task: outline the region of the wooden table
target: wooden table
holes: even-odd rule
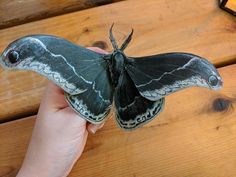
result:
[[[54,0],[49,1],[43,0],[31,0],[26,3],[22,1],[10,1],[2,0],[0,4],[0,52],[4,49],[8,43],[21,36],[30,34],[41,33],[57,35],[83,46],[98,46],[108,51],[112,50],[108,37],[108,30],[111,24],[115,23],[115,34],[121,43],[131,28],[135,29],[133,40],[125,52],[130,56],[140,56],[173,51],[181,51],[194,53],[207,58],[217,66],[224,81],[224,86],[222,90],[216,92],[201,88],[191,88],[174,94],[166,98],[166,106],[162,114],[156,119],[144,127],[132,132],[125,132],[117,128],[114,121],[114,114],[110,116],[103,129],[94,135],[90,135],[83,155],[77,162],[69,176],[74,177],[80,176],[127,177],[236,177],[236,63],[236,18],[226,13],[218,8],[217,0],[174,0],[170,1],[162,0],[130,0],[118,2],[107,0],[88,1],[84,0],[75,1],[71,0],[62,0],[60,5]],[[0,70],[0,177],[13,177],[19,169],[28,145],[43,90],[48,81],[44,78],[32,72],[11,72]]]

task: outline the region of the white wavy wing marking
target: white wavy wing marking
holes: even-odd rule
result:
[[[86,91],[88,89],[82,89],[76,88],[76,86],[74,84],[70,83],[60,75],[61,74],[52,70],[51,69],[48,65],[35,61],[30,62],[30,59],[26,59],[28,60],[25,60],[20,63],[19,63],[18,67],[23,68],[21,69],[36,71],[36,72],[40,70],[40,73],[46,77],[51,80],[55,80],[57,82],[61,84],[59,86],[65,89],[66,92],[71,93],[82,93]]]
[[[156,101],[153,106],[152,108],[147,109],[145,113],[137,115],[134,119],[130,119],[129,121],[125,121],[120,118],[119,117],[118,110],[116,110],[116,119],[120,127],[125,129],[126,130],[133,130],[138,128],[149,122],[153,119],[159,114],[160,114],[164,107],[165,101],[165,99],[161,99],[157,101]],[[128,105],[127,106],[127,107],[132,105],[135,101]],[[156,112],[153,114],[154,109]],[[120,108],[123,110],[126,108]],[[151,115],[150,117],[147,115]],[[158,110],[155,110],[156,109]]]
[[[138,85],[136,85],[137,88],[148,85],[149,84],[155,81],[160,81],[164,76],[168,74],[172,74],[176,71],[184,69],[188,66],[192,65],[193,62],[199,59],[197,57],[193,57],[193,58],[186,63],[186,64],[181,67],[180,67],[168,72],[164,72],[159,78],[153,79],[152,79],[146,83]]]
[[[41,45],[41,47],[42,47],[51,55],[55,57],[61,57],[73,71],[76,76],[77,76],[87,83],[92,84],[92,81],[88,81],[76,72],[75,68],[69,63],[68,62],[66,58],[62,55],[58,54],[55,54],[48,50],[47,48],[43,43],[43,42],[38,39],[31,37],[30,36],[30,40],[33,42],[35,41]]]
[[[85,103],[81,100],[78,99],[74,96],[69,96],[67,93],[66,96],[65,94],[66,98],[66,99],[75,111],[78,113],[85,119],[92,123],[100,123],[105,120],[104,117],[106,117],[109,112],[110,109],[112,105],[108,106],[106,109],[106,111],[98,115],[94,115],[89,109]]]

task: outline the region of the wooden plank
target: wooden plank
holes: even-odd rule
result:
[[[35,119],[31,118],[25,118],[27,119],[22,119],[19,121],[13,121],[9,123],[0,124],[0,133],[1,131],[0,140],[0,176],[3,177],[3,176],[10,177],[15,177],[17,173],[19,168],[21,165],[26,151],[33,127],[33,125],[35,121]]]
[[[134,1],[124,1],[69,14],[48,19],[19,26],[3,30],[0,30],[0,51],[4,49],[8,43],[21,36],[36,33],[45,33],[60,36],[83,46],[98,46],[106,50],[111,51],[111,47],[108,37],[108,30],[113,21],[116,23],[114,29],[118,40],[120,44],[132,27],[135,29],[133,40],[127,50],[127,54],[135,56],[148,55],[164,52],[181,51],[194,53],[210,59],[214,64],[218,65],[231,62],[236,58],[236,52],[234,48],[236,41],[231,39],[236,38],[235,27],[235,22],[234,18],[219,9],[215,1],[210,1],[200,0],[196,1],[192,0],[175,0],[171,1],[161,0],[150,0],[144,3],[140,0]],[[15,117],[19,117],[26,113],[32,115],[38,107],[39,102],[46,80],[32,73],[18,72],[10,73],[5,71],[0,73],[0,120],[5,121]]]
[[[2,73],[0,70],[0,123],[3,122],[10,120],[17,119],[21,117],[24,117],[29,116],[36,113],[37,112],[41,97],[42,93],[47,82],[46,78],[40,76],[32,72],[7,72],[3,71]]]
[[[117,128],[114,122],[114,118],[110,117],[102,130],[94,135],[90,135],[84,152],[82,156],[76,164],[71,172],[70,177],[76,177],[80,174],[84,177],[102,176],[125,177],[135,176],[150,177],[161,177],[165,176],[178,177],[235,177],[236,175],[236,118],[236,65],[233,65],[219,69],[225,82],[224,87],[221,91],[216,92],[201,88],[194,88],[182,91],[167,97],[166,102],[166,107],[161,115],[144,127],[132,132],[125,132]],[[34,116],[16,121],[0,124],[0,177],[9,174],[14,174],[19,168],[29,140],[34,120]]]
[[[6,0],[1,0],[0,3],[0,29],[17,25],[34,21],[42,19],[67,13],[80,10],[98,6],[118,1],[121,1],[119,0],[59,0],[61,1],[55,0],[49,0],[51,1],[43,0],[29,0],[25,1],[13,0],[10,1]]]

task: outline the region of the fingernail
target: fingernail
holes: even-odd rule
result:
[[[97,130],[98,129],[92,128],[90,128],[89,131],[93,134],[95,134]]]
[[[103,127],[105,123],[104,121],[101,125],[100,123],[100,127],[99,125],[98,129],[104,128]]]

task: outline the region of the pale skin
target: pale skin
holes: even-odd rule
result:
[[[78,160],[82,153],[85,146],[88,135],[89,132],[94,133],[104,125],[102,124],[97,125],[88,123],[85,119],[81,118],[76,112],[71,109],[65,99],[63,90],[54,84],[53,83],[49,83],[42,98],[36,121],[30,143],[21,168],[18,173],[16,177],[66,177],[70,172],[74,164]],[[99,53],[107,53],[99,48],[92,47],[88,48]]]

